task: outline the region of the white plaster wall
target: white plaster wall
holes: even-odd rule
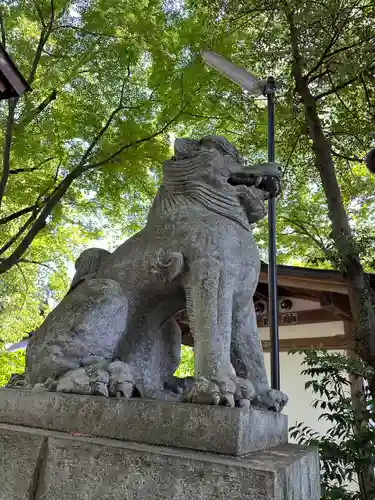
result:
[[[308,378],[301,375],[302,368],[303,355],[280,352],[280,374],[281,390],[289,396],[289,401],[283,412],[289,416],[289,428],[299,422],[304,422],[318,432],[323,433],[327,430],[328,426],[324,421],[319,421],[318,418],[320,414],[319,410],[312,407],[314,396],[310,390],[305,390],[304,385]],[[295,338],[309,338],[344,334],[343,322],[331,322],[329,323],[313,324],[305,325],[283,326],[279,328],[280,339]],[[269,380],[271,380],[270,359],[270,353],[265,353],[265,361]],[[261,339],[269,339],[269,332],[268,328],[260,328]]]
[[[295,312],[309,310],[315,310],[320,308],[320,306],[319,302],[295,298],[291,298],[286,296],[278,296],[279,304],[280,304],[283,299],[288,299],[292,300],[292,309],[291,307],[290,312]],[[281,311],[279,312],[284,312],[284,311],[279,310]],[[285,312],[289,312],[289,311],[285,311]]]
[[[279,335],[280,339],[301,338],[307,338],[340,335],[344,335],[344,325],[342,321],[338,321],[336,322],[332,322],[312,324],[280,326],[279,329]],[[262,340],[269,340],[270,338],[269,327],[262,327],[258,329]]]
[[[318,409],[313,408],[312,404],[314,397],[310,390],[305,391],[304,384],[309,378],[301,375],[303,356],[296,354],[292,355],[285,352],[280,352],[280,370],[281,368],[280,382],[281,390],[289,396],[289,401],[283,412],[288,415],[289,423],[289,428],[297,423],[303,422],[311,427],[318,432],[324,434],[328,427],[327,423],[318,420],[320,413]],[[270,359],[270,354],[265,352],[265,361],[269,380],[271,380]]]

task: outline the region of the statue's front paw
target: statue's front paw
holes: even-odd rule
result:
[[[108,397],[108,391],[109,375],[107,371],[101,368],[98,368],[94,366],[88,366],[69,371],[57,380],[49,389],[58,392],[93,395],[100,395]]]
[[[134,393],[135,389],[134,374],[131,366],[121,361],[114,361],[108,365],[108,370],[110,374],[109,381],[109,395],[114,397],[121,398],[131,398]]]
[[[237,388],[236,382],[228,378],[228,380],[224,382],[220,382],[202,377],[193,383],[190,389],[184,397],[185,401],[198,404],[215,405],[222,405],[231,407],[235,407],[235,395]]]
[[[288,396],[284,393],[278,390],[274,389],[270,389],[262,393],[257,395],[256,400],[256,406],[269,410],[280,413],[288,401]]]

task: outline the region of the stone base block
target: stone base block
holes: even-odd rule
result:
[[[319,464],[316,450],[293,445],[282,445],[267,451],[253,453],[246,457],[233,457],[202,452],[129,443],[105,439],[89,438],[44,430],[0,424],[0,500],[191,500],[320,500],[319,473]]]
[[[0,423],[21,425],[59,431],[79,433],[91,436],[111,438],[157,445],[168,446],[239,456],[288,443],[288,422],[286,416],[273,412],[254,409],[244,409],[185,404],[141,399],[119,400],[101,397],[66,394],[15,389],[0,389]]]

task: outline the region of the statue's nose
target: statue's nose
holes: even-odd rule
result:
[[[231,175],[241,174],[245,172],[244,167],[244,165],[235,160],[232,156],[228,155],[224,155],[224,162],[226,167],[229,171]]]

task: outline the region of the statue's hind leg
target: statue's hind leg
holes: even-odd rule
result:
[[[173,315],[182,308],[184,301],[183,293],[176,290],[172,299],[159,301],[155,299],[141,315],[129,317],[128,334],[122,338],[117,350],[116,373],[111,375],[110,388],[111,395],[116,395],[117,388],[125,397],[129,397],[131,383],[135,394],[152,399],[171,399],[175,400],[180,397],[178,393],[167,389],[180,362],[181,342],[181,329]],[[121,384],[128,390],[121,390]]]
[[[121,287],[117,282],[107,279],[89,279],[81,283],[65,297],[55,310],[51,312],[38,330],[28,346],[26,360],[26,379],[29,386],[39,386],[64,392],[71,392],[87,394],[100,394],[107,395],[108,377],[107,365],[112,362],[117,344],[126,327],[127,313],[127,300]]]

